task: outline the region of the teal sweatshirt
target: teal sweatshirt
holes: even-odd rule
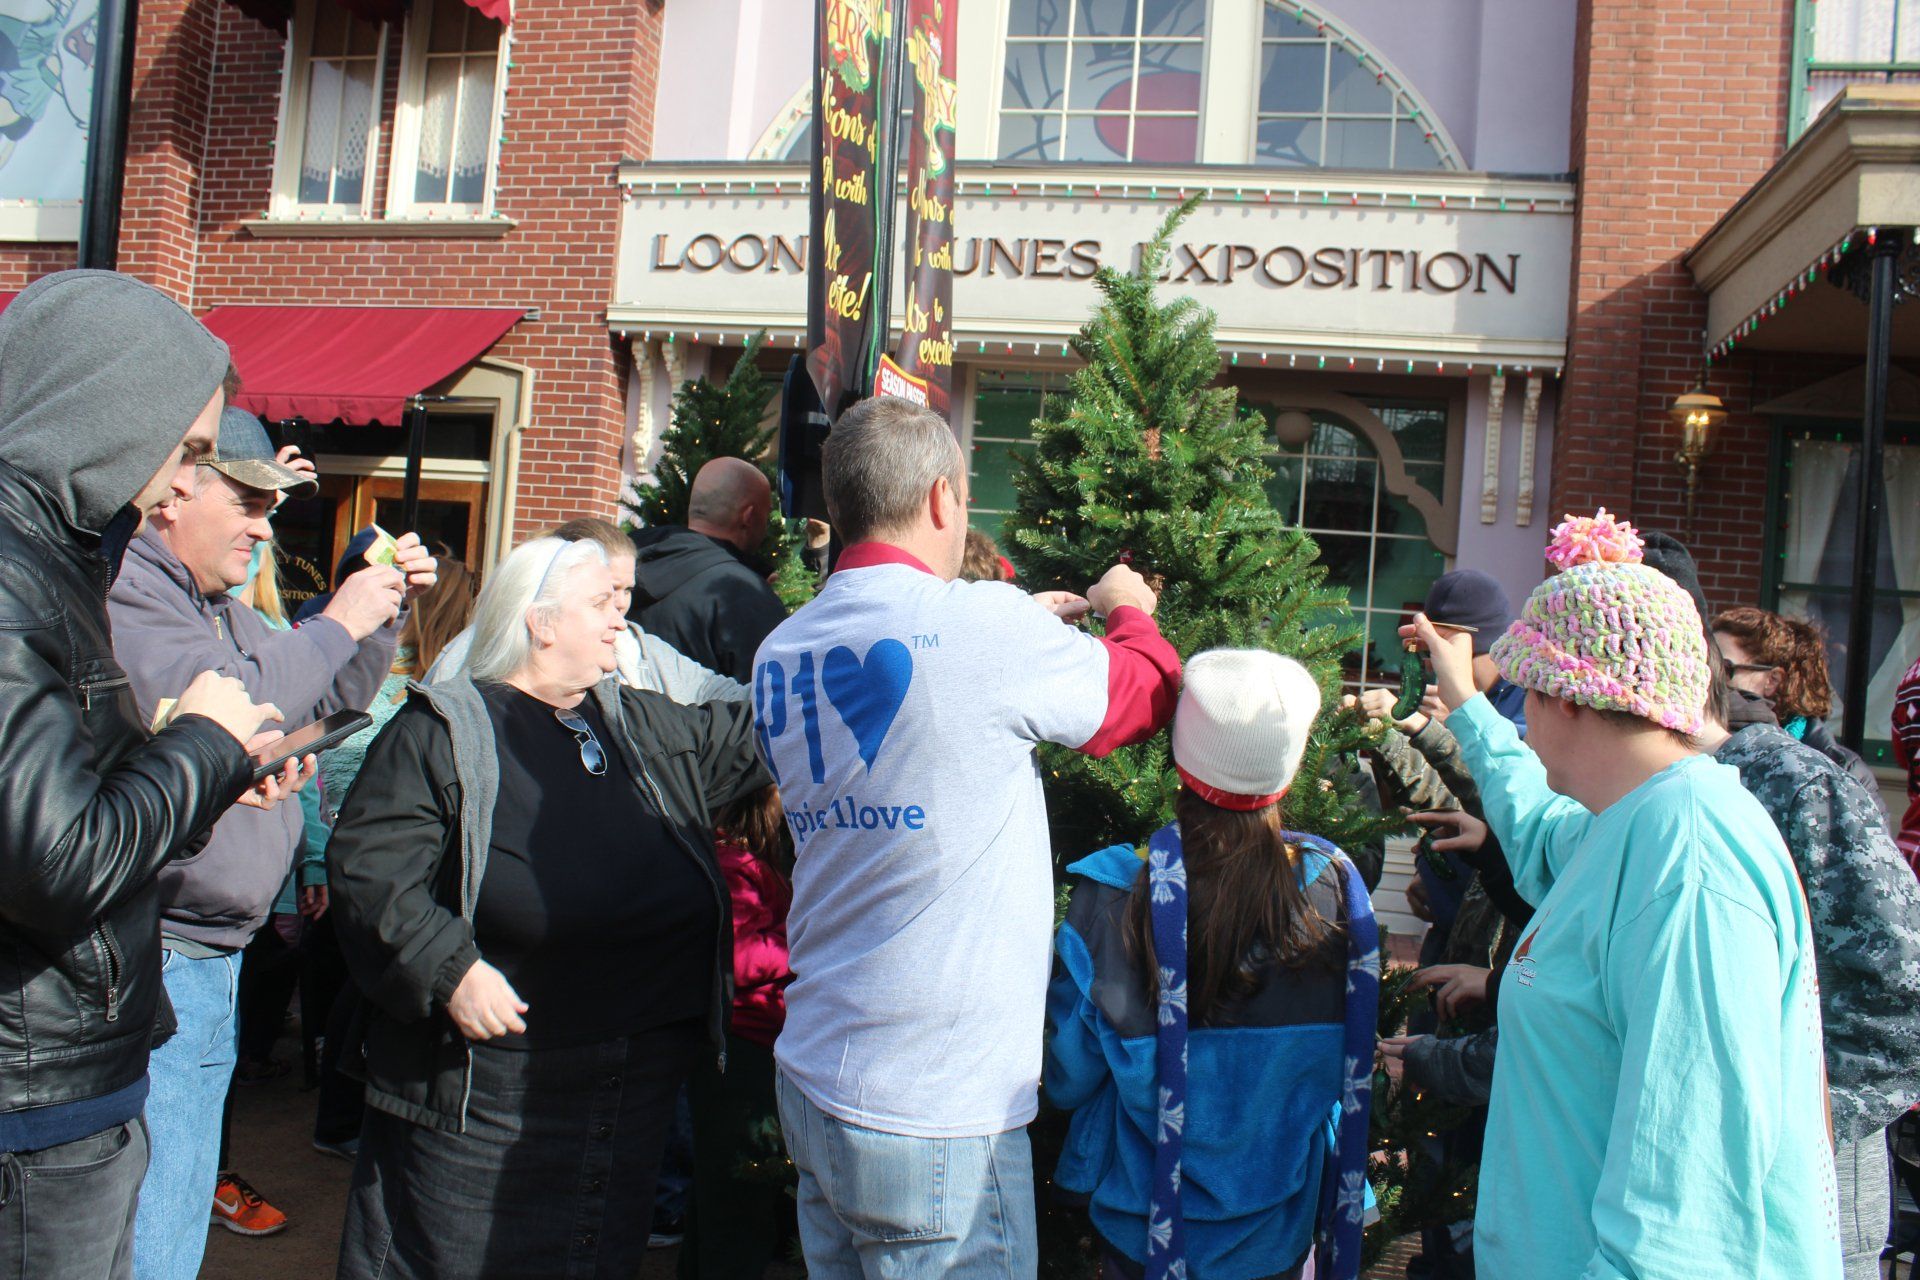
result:
[[[1544,766],[1482,696],[1448,717],[1523,896],[1538,906],[1499,986],[1500,1043],[1480,1177],[1475,1256],[1485,1280],[1837,1280],[1842,1275],[1834,1171],[1828,1139],[1817,982],[1805,898],[1778,831],[1732,769],[1702,755],[1671,765],[1598,815],[1548,788]]]

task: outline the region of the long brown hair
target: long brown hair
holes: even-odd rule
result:
[[[1832,696],[1823,629],[1809,621],[1748,606],[1724,610],[1713,618],[1712,631],[1732,635],[1757,663],[1778,668],[1779,681],[1771,703],[1782,722],[1798,716],[1821,720],[1831,713]]]
[[[787,826],[778,787],[770,782],[758,791],[742,796],[720,810],[714,817],[715,831],[729,842],[744,848],[771,869],[785,876],[792,862],[787,850]]]
[[[1249,812],[1221,809],[1183,788],[1176,802],[1188,888],[1188,1006],[1190,1019],[1201,1021],[1232,1000],[1251,994],[1257,987],[1260,967],[1271,961],[1292,969],[1337,961],[1325,945],[1340,929],[1312,907],[1299,880],[1300,850],[1285,840],[1279,803]],[[1142,874],[1127,906],[1125,940],[1151,995],[1157,971],[1153,941],[1149,879]]]
[[[474,575],[465,563],[447,554],[437,557],[437,580],[434,586],[414,602],[399,639],[398,649],[407,651],[404,658],[397,653],[392,672],[417,677],[428,671],[444,648],[469,625],[475,602]]]

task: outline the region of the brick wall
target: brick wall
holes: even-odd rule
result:
[[[518,324],[490,353],[536,371],[531,421],[523,437],[515,537],[580,514],[611,514],[619,487],[627,358],[603,323],[616,265],[619,214],[618,161],[649,154],[661,20],[656,4],[632,0],[525,0],[517,7],[496,204],[517,226],[503,238],[268,239],[254,237],[242,224],[262,216],[269,204],[283,61],[283,38],[220,0],[147,0],[141,9],[121,251],[121,267],[166,289],[198,312],[227,303],[492,306],[538,309],[541,319]],[[73,262],[73,246],[0,246],[0,289],[16,287]],[[403,33],[396,23],[389,33],[374,208],[384,207]]]
[[[1703,584],[1714,607],[1758,600],[1767,457],[1766,426],[1752,415],[1754,373],[1745,358],[1712,374],[1707,386],[1727,402],[1731,417],[1703,471],[1694,525],[1686,530],[1683,472],[1671,459],[1679,437],[1666,408],[1701,375],[1705,301],[1681,262],[1685,252],[1776,160],[1785,148],[1792,0],[1691,0],[1651,7],[1638,0],[1582,0],[1577,30],[1572,145],[1582,211],[1575,233],[1568,359],[1554,440],[1550,512],[1589,510],[1600,503],[1690,542],[1701,562]]]

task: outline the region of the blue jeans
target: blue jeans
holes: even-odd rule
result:
[[[146,1107],[151,1153],[139,1200],[134,1233],[134,1266],[139,1280],[195,1280],[205,1250],[217,1177],[222,1115],[235,1064],[237,1037],[236,1005],[241,954],[196,960],[169,949],[163,952],[163,980],[179,1026],[174,1036],[152,1053],[149,1068],[151,1088]]]
[[[897,1280],[943,1277],[1029,1280],[1037,1274],[1037,1240],[1031,1148],[1024,1128],[988,1136],[933,1139],[891,1134],[852,1125],[824,1113],[780,1072],[777,1079],[779,1114],[785,1141],[799,1173],[798,1217],[809,1280],[850,1280],[867,1277]]]

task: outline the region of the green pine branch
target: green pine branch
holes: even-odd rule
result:
[[[674,390],[670,426],[662,438],[662,453],[654,471],[655,485],[640,487],[637,498],[625,504],[629,513],[641,526],[685,525],[693,479],[707,462],[720,457],[740,457],[759,467],[777,489],[779,479],[773,454],[777,423],[767,421],[767,410],[775,391],[758,367],[757,358],[766,338],[764,331],[753,336],[723,384],[704,378],[687,380]],[[804,545],[804,522],[784,518],[776,501],[759,554],[775,568],[773,588],[790,610],[812,598],[816,582],[799,555]]]

